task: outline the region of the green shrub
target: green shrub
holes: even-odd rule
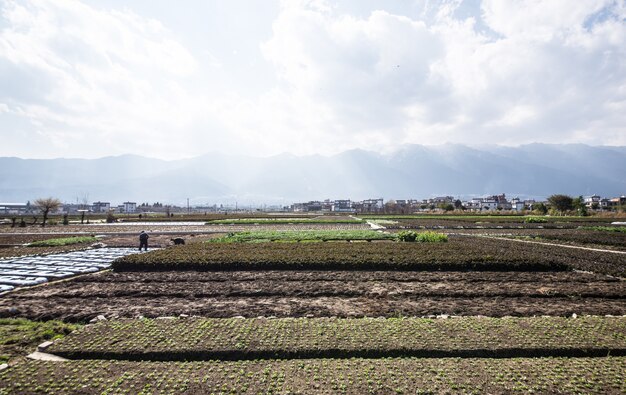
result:
[[[427,242],[431,243],[446,242],[448,241],[448,236],[445,234],[429,231],[425,231],[427,232],[421,232],[417,233],[416,241],[419,242]]]
[[[543,218],[533,217],[529,217],[524,220],[524,223],[546,223],[548,222],[547,219]]]
[[[398,241],[407,242],[415,242],[417,237],[417,233],[413,231],[402,231],[397,234],[397,239]]]

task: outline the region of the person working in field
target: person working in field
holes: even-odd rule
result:
[[[141,252],[142,246],[146,252],[148,247],[148,242],[149,236],[145,231],[141,231],[141,232],[139,236],[140,244],[139,249]]]

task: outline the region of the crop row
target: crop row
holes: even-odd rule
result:
[[[466,269],[481,270],[538,270],[547,271],[568,269],[567,263],[557,261],[549,256],[534,253],[529,249],[520,254],[520,248],[498,249],[493,243],[515,243],[501,240],[476,239],[474,244],[462,238],[456,242],[444,243],[297,243],[202,243],[192,244],[180,247],[155,251],[140,255],[129,255],[113,262],[113,267],[115,271],[152,270],[263,270],[272,269],[295,270],[331,269],[354,270],[462,270]]]
[[[554,241],[579,244],[589,244],[603,246],[609,246],[626,248],[626,237],[624,234],[616,233],[580,231],[571,231],[569,232],[550,233],[544,232],[540,232],[528,233],[522,236],[517,236],[523,238],[531,238],[540,241]]]
[[[64,363],[40,361],[27,361],[0,372],[0,394],[31,394],[46,393],[69,394],[79,393],[92,394],[128,393],[143,394],[186,393],[201,394],[218,393],[251,394],[263,393],[300,394],[323,393],[356,394],[396,394],[421,393],[472,394],[495,393],[548,393],[623,394],[626,390],[623,374],[626,369],[626,357],[608,357],[604,358],[526,358],[504,359],[450,358],[438,359],[400,358],[376,359],[321,359],[242,361],[170,362],[86,361],[73,361]]]
[[[265,225],[278,224],[356,224],[363,223],[365,220],[357,219],[333,218],[334,217],[322,218],[287,218],[273,217],[271,218],[236,218],[212,220],[205,222],[209,225],[216,224],[261,224]]]
[[[376,319],[372,318],[356,319],[327,318],[247,319],[240,318],[222,319],[201,318],[124,320],[101,322],[59,340],[48,351],[72,359],[184,360],[284,358],[421,356],[426,357],[498,357],[626,355],[626,317],[595,317],[567,318],[558,317],[508,318],[485,318],[465,317],[444,319],[405,318]]]
[[[297,242],[304,241],[328,241],[351,240],[395,240],[395,235],[371,230],[313,230],[291,231],[251,231],[232,233],[220,238],[210,239],[209,242],[264,242],[287,241]]]
[[[251,273],[250,272],[191,272],[196,279],[192,281],[185,280],[178,282],[165,281],[165,276],[160,279],[150,275],[150,279],[140,280],[131,284],[115,284],[107,281],[97,288],[87,288],[81,282],[71,282],[61,288],[47,289],[46,297],[77,298],[117,298],[138,296],[158,298],[187,298],[194,300],[205,298],[252,298],[275,297],[302,297],[313,298],[334,297],[355,298],[355,297],[404,299],[417,301],[423,297],[462,298],[488,297],[495,298],[502,297],[565,298],[604,298],[624,301],[626,313],[626,286],[623,282],[569,283],[564,282],[552,284],[548,281],[531,283],[509,282],[505,288],[501,282],[419,282],[402,281],[398,282],[363,281],[364,277],[354,272],[343,272],[351,275],[353,279],[317,281],[295,276],[291,279],[285,276],[277,276],[273,279],[261,277],[252,281],[246,279],[239,281],[235,275],[228,281],[220,280],[218,274]],[[170,272],[143,272],[142,274],[165,274]],[[336,276],[342,272],[332,271],[331,275]],[[265,272],[254,272],[258,275]],[[288,271],[296,274],[301,272]],[[115,273],[125,274],[133,272]]]
[[[613,232],[626,233],[626,226],[592,226],[590,227],[583,227],[583,229],[593,230],[594,231],[609,232]]]
[[[413,220],[420,219],[427,220],[450,221],[463,221],[474,222],[478,221],[487,222],[514,222],[523,223],[529,218],[539,218],[544,219],[548,222],[556,222],[565,223],[569,222],[578,223],[587,223],[591,222],[606,223],[610,223],[617,220],[613,217],[602,217],[592,216],[588,217],[570,216],[539,216],[533,215],[529,216],[521,215],[486,215],[482,214],[464,215],[460,215],[440,214],[436,215],[420,214],[396,215],[376,215],[367,214],[357,216],[360,218],[373,220],[378,219],[403,220]]]
[[[120,216],[118,220],[122,222],[203,222],[221,220],[246,219],[302,219],[308,216],[305,214],[289,214],[271,215],[264,213],[255,213],[219,214],[215,213],[197,214],[176,214],[173,216],[167,217],[165,213],[155,214],[149,214],[143,213],[141,218],[137,215],[128,217]],[[318,215],[311,215],[312,219],[318,217]],[[333,216],[328,216],[328,218],[333,218]],[[104,215],[100,218],[104,219]]]
[[[154,251],[147,254],[127,256],[114,262],[112,267],[118,271],[149,270],[251,270],[270,269],[293,270],[331,270],[361,269],[368,270],[483,270],[545,271],[578,269],[626,277],[626,263],[622,255],[559,247],[522,243],[507,240],[470,237],[451,237],[449,243],[388,243],[384,242],[364,243],[264,243],[257,244],[209,243],[195,243],[180,247]]]

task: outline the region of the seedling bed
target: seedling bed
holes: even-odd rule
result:
[[[223,393],[246,394],[269,393],[309,394],[313,393],[378,394],[425,393],[468,394],[499,393],[562,393],[623,394],[626,390],[623,373],[626,369],[626,357],[609,357],[605,358],[538,358],[489,359],[467,358],[426,359],[418,358],[264,360],[256,361],[154,362],[138,362],[91,360],[65,362],[27,361],[0,372],[0,394],[34,394],[41,393],[74,394],[78,392],[87,394],[116,393],[185,393],[198,394]]]
[[[100,322],[59,340],[46,351],[71,359],[178,360],[284,358],[395,357],[404,356],[435,357],[531,357],[564,356],[574,357],[589,356],[626,356],[626,317],[592,317],[566,318],[555,317],[513,318],[486,318],[466,317],[443,319],[336,319],[328,318],[306,319],[194,319],[190,318],[161,320],[142,319]]]
[[[546,271],[580,269],[626,277],[626,257],[616,254],[523,243],[502,239],[491,239],[468,236],[451,237],[449,243],[408,243],[404,242],[358,243],[266,243],[253,244],[227,243],[200,243],[152,252],[148,254],[127,256],[114,262],[113,267],[116,271],[153,270],[267,270],[272,269],[297,270],[467,270]]]

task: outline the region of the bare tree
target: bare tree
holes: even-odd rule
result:
[[[43,217],[42,227],[45,226],[50,211],[54,211],[58,209],[62,204],[60,200],[56,198],[49,197],[47,198],[41,198],[34,201],[34,206],[42,213]]]
[[[84,192],[79,198],[77,196],[77,201],[81,202],[80,203],[81,220],[81,226],[84,222],[85,216],[86,211],[88,211],[89,193],[88,192]]]

